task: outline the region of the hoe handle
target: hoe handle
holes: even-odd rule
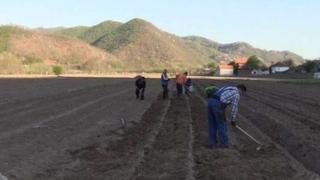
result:
[[[260,145],[262,145],[262,143],[256,139],[243,129],[241,127],[237,125],[235,127],[239,130],[246,135],[255,142]]]

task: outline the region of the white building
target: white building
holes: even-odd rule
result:
[[[314,79],[320,79],[320,72],[316,72],[315,74],[314,72]]]
[[[283,64],[279,62],[280,63],[277,63],[271,66],[271,72],[274,73],[280,73],[288,71],[290,68],[288,65]]]
[[[217,69],[216,71],[216,75],[221,76],[233,76],[234,70],[233,71],[233,67],[232,65],[224,64],[220,64]]]

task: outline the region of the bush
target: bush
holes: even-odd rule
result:
[[[291,68],[295,67],[296,65],[292,59],[290,59],[292,58],[288,59],[282,62],[284,63],[284,64],[289,66]]]
[[[23,59],[22,63],[26,65],[30,65],[38,63],[42,63],[43,62],[42,59],[36,57],[31,55],[27,55],[29,56],[25,56]]]
[[[212,70],[212,71],[216,70],[217,66],[218,65],[214,62],[210,62],[210,63],[206,65],[206,66]]]
[[[320,68],[315,61],[307,61],[307,62],[303,64],[304,68],[308,73],[312,73],[318,71],[318,68]]]
[[[9,52],[3,52],[1,53],[0,54],[0,74],[18,74],[23,73],[23,65],[20,58],[14,54]]]
[[[63,68],[60,66],[53,66],[53,70],[52,68],[54,74],[58,76],[60,76],[63,72]]]
[[[257,56],[253,55],[254,56],[250,56],[246,64],[245,63],[245,68],[249,70],[258,69],[262,68],[263,66],[264,68],[264,64],[263,63]]]
[[[49,74],[51,69],[50,66],[45,65],[47,64],[39,63],[32,63],[34,64],[26,65],[25,66],[25,72],[29,74]]]

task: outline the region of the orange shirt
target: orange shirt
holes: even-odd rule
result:
[[[176,79],[176,83],[179,84],[184,85],[185,84],[187,79],[185,75],[177,75]]]

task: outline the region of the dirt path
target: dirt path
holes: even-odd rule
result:
[[[133,179],[141,180],[144,179],[186,179],[190,180],[194,179],[193,174],[193,154],[192,150],[193,138],[193,134],[190,115],[190,111],[187,104],[187,101],[182,97],[178,98],[173,98],[167,114],[165,118],[161,129],[158,135],[155,140],[154,145],[149,150],[143,161],[140,166],[136,169],[135,174]]]

